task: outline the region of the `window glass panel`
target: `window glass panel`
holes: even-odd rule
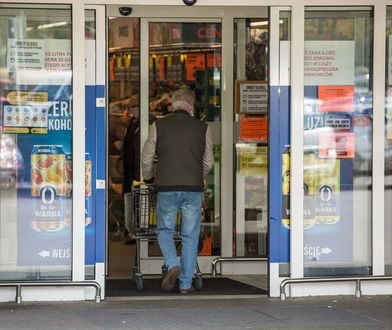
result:
[[[108,149],[108,266],[108,276],[130,278],[135,252],[134,240],[131,235],[131,223],[125,217],[125,207],[130,207],[124,204],[124,194],[131,192],[132,181],[140,179],[139,151],[140,137],[140,45],[139,41],[140,29],[140,19],[133,17],[109,17],[108,38],[109,49],[108,60],[108,99],[109,104]]]
[[[281,217],[281,226],[279,233],[281,238],[274,248],[277,249],[280,260],[290,260],[290,163],[290,69],[289,65],[290,61],[290,48],[291,12],[287,11],[281,11],[279,21],[280,34],[279,53],[279,78],[278,89],[275,93],[271,90],[270,94],[277,98],[277,104],[278,112],[272,108],[272,97],[270,102],[271,110],[271,128],[274,118],[276,118],[277,124],[273,127],[278,127],[279,134],[278,143],[280,150],[279,161],[280,161],[278,181],[281,186],[280,188],[274,187],[277,191],[281,192],[281,201],[270,201],[270,205],[274,204],[281,206],[275,211],[281,213],[277,216]],[[290,262],[281,262],[279,265],[279,275],[286,278],[290,273]],[[270,231],[272,231],[272,220],[270,226]],[[270,172],[271,180],[274,175]],[[272,171],[273,164],[270,164],[271,171]],[[273,198],[271,190],[270,198]],[[274,219],[271,214],[270,219]],[[275,243],[270,242],[270,246]],[[270,186],[274,183],[271,181]],[[271,207],[271,213],[273,212]],[[270,251],[270,257],[272,252]]]
[[[40,9],[32,5],[28,8],[0,5],[0,161],[0,280],[71,279],[72,217],[72,68],[71,39],[72,33],[70,6],[58,6],[51,9]]]
[[[304,105],[304,276],[371,274],[371,223],[372,177],[372,78],[373,17],[372,11],[365,8],[342,8],[337,9],[331,8],[307,8],[305,14]]]
[[[386,37],[386,129],[385,136],[386,140],[385,147],[385,220],[385,271],[386,275],[392,275],[392,202],[391,204],[392,196],[392,6],[387,6]]]
[[[267,256],[268,206],[268,119],[269,115],[268,102],[268,51],[269,33],[268,18],[234,19],[234,43],[235,65],[234,69],[235,85],[235,138],[235,173],[234,220],[233,255],[238,256]]]

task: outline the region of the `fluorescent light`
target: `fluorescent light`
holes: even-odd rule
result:
[[[267,26],[269,24],[268,21],[258,21],[254,22],[251,22],[250,25],[252,27],[256,27]],[[279,20],[279,23],[282,24],[283,24],[283,20]]]
[[[66,25],[69,23],[67,22],[56,22],[58,23],[53,23],[40,25],[36,28],[38,29],[45,29],[55,27]]]
[[[255,27],[264,26],[268,25],[268,21],[260,21],[262,22],[258,21],[260,22],[251,22],[250,25],[251,27]]]
[[[26,27],[26,31],[28,32],[33,30],[35,28],[31,27]]]

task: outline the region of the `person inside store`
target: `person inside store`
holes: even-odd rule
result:
[[[158,193],[157,207],[158,235],[158,242],[164,258],[165,265],[168,270],[161,283],[161,289],[165,291],[172,291],[179,276],[179,290],[181,294],[193,293],[192,279],[196,267],[200,229],[200,218],[204,185],[203,181],[212,167],[214,159],[212,138],[209,126],[194,117],[194,106],[195,98],[193,92],[188,89],[182,88],[172,93],[171,98],[173,113],[158,120],[152,125],[142,151],[142,173],[145,183],[152,186]],[[181,216],[181,227],[182,249],[180,263],[177,259],[177,252],[173,238],[179,211]],[[154,169],[154,158],[157,159],[155,172]]]

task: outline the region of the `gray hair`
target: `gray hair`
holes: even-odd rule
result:
[[[184,110],[189,111],[191,106],[193,110],[195,99],[194,95],[192,91],[188,89],[180,89],[172,93],[172,107],[174,111],[179,110]]]

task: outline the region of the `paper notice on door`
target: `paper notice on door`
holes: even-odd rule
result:
[[[240,141],[268,141],[268,118],[263,117],[259,118],[259,117],[253,118],[240,118]]]
[[[7,66],[8,72],[15,72],[19,70],[42,70],[44,67],[45,40],[35,39],[8,39],[7,56]]]
[[[354,112],[354,86],[318,86],[318,112]]]
[[[334,158],[338,159],[351,158],[355,158],[355,134],[351,132],[320,132],[319,137],[319,158]]]

